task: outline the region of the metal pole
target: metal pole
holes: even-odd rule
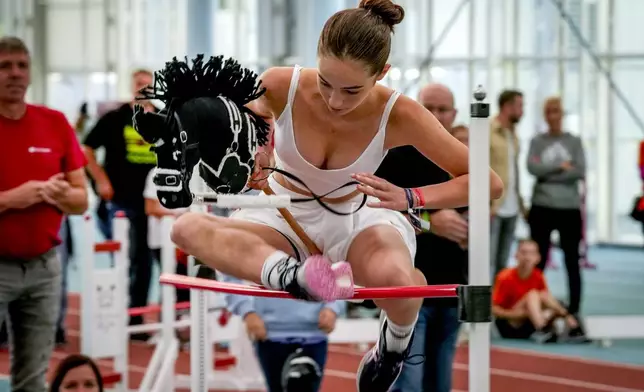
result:
[[[471,105],[469,163],[469,262],[468,285],[473,286],[490,286],[490,168],[489,105],[484,102],[486,94],[480,85],[473,95],[474,99]],[[469,390],[473,392],[490,392],[490,323],[470,323],[469,348]]]
[[[583,35],[577,25],[565,9],[562,0],[551,0],[559,12],[560,16],[567,24],[581,45],[593,61],[597,69],[603,74],[607,81],[610,89],[624,106],[626,110],[641,131],[644,133],[644,122],[635,110],[620,88],[617,85],[612,77],[612,73],[603,65],[599,56],[592,48],[592,47],[588,41]]]
[[[435,52],[446,37],[460,14],[467,4],[471,2],[471,0],[462,0],[445,26],[436,39],[431,45],[428,53],[425,59],[421,61],[418,68],[419,70],[419,77],[409,80],[401,91],[403,94],[407,94],[409,90],[416,82],[425,69],[432,63]]]

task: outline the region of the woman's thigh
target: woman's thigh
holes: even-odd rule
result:
[[[220,228],[226,228],[238,230],[245,232],[251,233],[259,237],[269,245],[275,248],[285,252],[294,257],[301,257],[302,250],[287,224],[285,228],[278,216],[274,216],[270,211],[258,210],[258,213],[254,215],[250,212],[240,211],[231,215],[231,217],[223,217],[200,213],[196,213],[196,217],[193,218],[195,223],[197,222],[215,229]],[[210,246],[206,242],[205,246]],[[277,213],[277,209],[273,212]]]

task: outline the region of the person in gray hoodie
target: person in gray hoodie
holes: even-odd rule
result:
[[[536,177],[532,198],[532,204],[528,219],[532,238],[538,243],[541,259],[538,266],[542,271],[545,267],[550,246],[550,237],[553,230],[558,230],[561,248],[564,253],[569,285],[569,312],[574,315],[579,312],[581,299],[582,286],[579,262],[579,247],[582,236],[581,198],[579,191],[579,182],[585,179],[586,165],[584,151],[580,138],[562,130],[563,111],[561,99],[553,96],[544,102],[544,116],[548,126],[548,132],[535,136],[530,143],[527,166],[529,172]]]

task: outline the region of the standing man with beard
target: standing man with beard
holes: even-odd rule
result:
[[[402,372],[394,387],[394,392],[451,392],[452,368],[460,323],[458,319],[457,303],[456,299],[432,299],[424,302],[419,314],[410,355],[425,355],[424,365],[404,365]],[[429,285],[450,284],[467,284],[467,258],[468,224],[464,216],[466,209],[444,209],[442,210],[423,210],[423,218],[431,222],[430,232],[418,233],[415,265],[425,276]],[[376,174],[397,186],[404,187],[414,187],[424,184],[437,184],[450,180],[450,175],[425,157],[412,146],[404,146],[390,150]],[[424,87],[419,94],[419,102],[436,117],[441,124],[451,133],[456,114],[453,94],[445,85],[431,84]]]
[[[527,215],[520,192],[518,163],[519,151],[519,143],[516,131],[516,125],[521,119],[523,115],[523,94],[516,90],[504,90],[498,97],[499,114],[493,120],[490,125],[490,166],[501,178],[505,186],[505,191],[502,198],[492,201],[491,210],[490,256],[492,264],[491,268],[494,274],[492,282],[497,274],[507,266],[511,246],[514,239],[517,219],[520,213],[526,218]]]

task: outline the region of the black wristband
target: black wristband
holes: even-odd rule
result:
[[[414,207],[414,196],[412,190],[409,188],[404,188],[405,193],[407,200],[409,209],[413,209]]]

